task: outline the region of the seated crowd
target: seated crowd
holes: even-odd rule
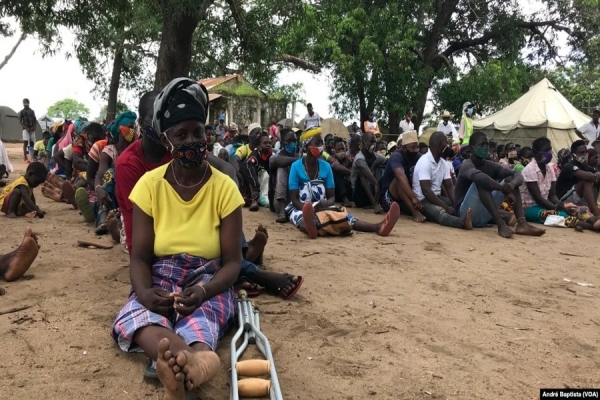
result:
[[[296,295],[304,281],[303,276],[260,270],[269,232],[260,224],[253,239],[247,242],[242,229],[242,207],[258,213],[261,206],[270,209],[277,223],[291,223],[312,240],[320,236],[348,236],[357,231],[389,236],[403,211],[417,223],[434,222],[444,226],[467,230],[495,225],[500,236],[508,238],[515,234],[541,237],[546,231],[531,224],[561,217],[566,226],[579,229],[600,230],[598,154],[579,141],[558,152],[558,163],[553,163],[552,143],[546,137],[535,139],[530,147],[497,146],[481,132],[473,132],[466,143],[453,143],[452,132],[435,131],[426,143],[420,142],[416,131],[405,131],[396,142],[384,143],[372,114],[361,132],[356,124],[348,140],[324,132],[317,117],[303,131],[271,125],[267,132],[258,123],[241,130],[235,123],[207,125],[208,94],[204,86],[186,78],[173,79],[161,92],[148,92],[140,98],[138,113],[122,112],[108,126],[82,120],[58,122],[34,147],[34,161],[28,164],[25,174],[0,188],[0,209],[8,218],[46,216],[35,201],[34,188],[41,185],[41,194],[54,201],[72,205],[86,222],[94,224],[97,235],[109,234],[130,256],[131,293],[115,319],[111,334],[123,352],[143,351],[153,361],[148,374],[155,373],[165,387],[167,400],[184,399],[186,391],[192,390],[218,373],[220,361],[214,350],[235,318],[235,290],[245,289],[252,297],[263,290],[287,300]],[[0,256],[0,274],[7,282],[20,278],[33,262],[38,252],[37,235],[27,228],[23,242],[14,252]],[[386,214],[378,224],[360,220],[348,210],[354,207],[372,209],[375,214]],[[9,172],[1,165],[0,180]]]

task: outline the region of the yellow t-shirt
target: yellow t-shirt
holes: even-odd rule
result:
[[[3,203],[6,196],[10,193],[17,187],[22,185],[26,186],[29,192],[30,196],[32,195],[32,189],[30,188],[28,183],[24,176],[22,175],[14,181],[3,188],[0,192],[0,207],[1,207]]]
[[[155,236],[154,245],[154,254],[159,257],[181,254],[183,253],[211,260],[221,257],[220,225],[222,220],[244,204],[243,199],[236,184],[226,175],[211,167],[212,173],[211,177],[197,194],[188,202],[183,201],[172,186],[164,177],[171,164],[169,163],[144,174],[139,180],[128,198],[145,213],[153,218],[154,232]]]
[[[34,151],[37,151],[39,155],[41,155],[45,154],[46,148],[46,147],[44,144],[43,140],[40,140],[36,142],[34,146]]]
[[[236,151],[235,154],[236,155],[243,161],[244,160],[250,155],[251,151],[249,145],[250,144],[248,144],[240,146]]]

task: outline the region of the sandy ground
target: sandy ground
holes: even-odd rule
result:
[[[264,209],[254,215],[244,210],[244,230],[250,238],[259,222],[265,224],[271,232],[265,259],[265,269],[304,275],[306,282],[292,302],[261,294],[255,301],[262,313],[262,326],[271,343],[285,399],[536,399],[541,387],[600,387],[600,314],[599,235],[554,228],[541,238],[500,239],[493,228],[466,232],[430,224],[418,225],[403,217],[389,238],[359,233],[349,238],[320,238],[310,242],[290,224],[276,225],[273,214]],[[4,353],[0,365],[0,399],[162,399],[162,388],[144,381],[141,372],[146,357],[122,353],[108,336],[113,318],[125,301],[129,290],[128,259],[118,246],[109,251],[77,248],[77,238],[95,239],[92,228],[68,205],[49,202],[36,188],[37,200],[48,213],[45,219],[9,220],[0,216],[0,253],[8,252],[19,244],[26,225],[40,233],[41,252],[25,279],[12,283],[0,282],[8,293],[0,298],[0,312],[19,306],[32,306],[23,312],[0,315],[0,336]],[[218,352],[222,360],[222,372],[199,391],[198,398],[220,400],[228,398],[230,332]],[[8,145],[16,170],[11,179],[24,170],[18,147]],[[378,221],[378,216],[360,210],[356,215],[368,221]],[[596,285],[588,288],[565,282],[564,278]],[[591,262],[582,255],[594,255]]]

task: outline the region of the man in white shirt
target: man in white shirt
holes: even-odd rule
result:
[[[438,124],[437,131],[443,132],[448,136],[452,136],[452,142],[458,142],[459,136],[458,138],[458,133],[454,125],[449,121],[455,117],[450,112],[446,110],[438,117],[443,120]]]
[[[600,143],[600,126],[599,122],[600,116],[600,110],[594,110],[591,121],[578,128],[577,131],[582,134],[585,139],[588,140],[588,146],[596,148],[596,144]]]
[[[401,136],[403,132],[413,131],[414,129],[414,125],[411,120],[412,120],[412,110],[409,109],[406,114],[405,120],[402,120],[399,125],[400,130],[400,134],[397,140],[397,142],[401,142]]]
[[[428,221],[432,221],[444,226],[470,230],[473,228],[472,223],[472,211],[469,209],[462,220],[455,215],[454,202],[454,185],[451,178],[450,169],[447,163],[442,159],[442,155],[448,146],[448,140],[445,134],[441,132],[435,132],[430,138],[429,149],[428,153],[421,157],[414,168],[412,187],[414,193],[417,198],[423,204],[423,213]],[[443,186],[446,196],[441,196]]]
[[[311,103],[307,103],[307,109],[308,113],[307,114],[304,118],[304,130],[315,127],[320,127],[321,121],[320,117],[318,113],[314,112],[313,107]]]

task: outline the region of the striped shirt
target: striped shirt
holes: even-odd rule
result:
[[[23,126],[31,128],[35,128],[37,121],[34,110],[30,108],[26,109],[24,109],[19,112],[18,115],[19,120]]]

